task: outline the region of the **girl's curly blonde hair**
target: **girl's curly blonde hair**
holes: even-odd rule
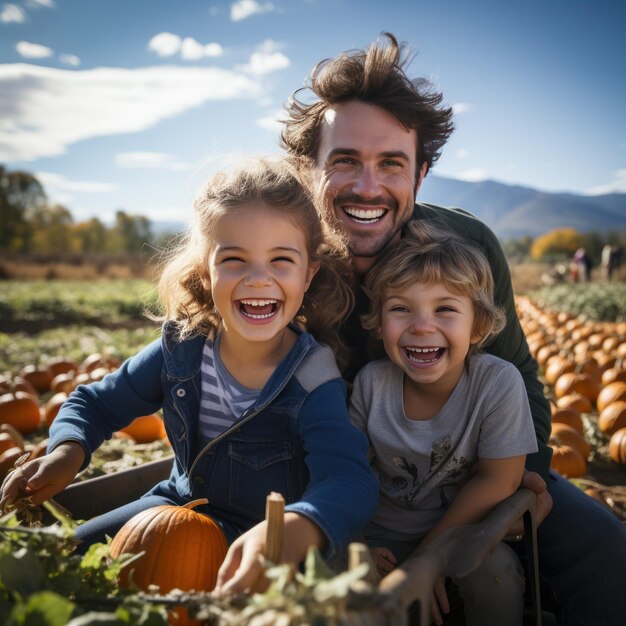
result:
[[[289,159],[273,160],[257,158],[246,161],[236,169],[226,173],[222,172],[213,176],[195,201],[193,220],[190,229],[171,250],[165,252],[159,284],[159,296],[166,312],[158,320],[176,322],[181,339],[198,334],[213,335],[221,320],[215,309],[211,291],[206,289],[209,257],[214,245],[214,234],[217,222],[224,215],[243,206],[254,207],[261,204],[277,209],[303,231],[308,248],[309,262],[319,262],[320,267],[304,297],[303,303],[296,320],[302,323],[318,340],[331,346],[336,352],[340,366],[345,362],[347,352],[339,336],[338,328],[353,307],[352,274],[348,262],[348,250],[343,238],[324,222],[312,195],[308,161]]]

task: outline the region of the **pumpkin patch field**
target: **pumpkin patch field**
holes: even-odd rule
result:
[[[552,467],[609,508],[626,522],[626,286],[622,283],[599,283],[586,285],[563,285],[545,289],[516,298],[518,314],[532,354],[538,362],[540,376],[545,386],[545,394],[551,403],[552,431],[549,443],[553,450]]]
[[[150,565],[156,567],[160,557],[173,572],[176,558],[152,554],[152,544],[160,544],[159,538],[139,532],[149,523],[156,527],[172,525],[167,520],[189,518],[198,524],[198,538],[216,543],[223,554],[226,548],[222,534],[192,510],[198,503],[157,512],[165,521],[137,520],[109,545],[96,544],[83,556],[73,551],[72,532],[75,523],[53,505],[33,508],[26,503],[0,518],[0,580],[0,623],[84,626],[92,624],[163,626],[169,624],[201,624],[194,616],[215,624],[300,624],[311,617],[305,611],[319,611],[320,623],[343,623],[355,583],[361,584],[361,604],[376,590],[367,584],[365,563],[336,576],[313,550],[302,576],[282,565],[267,571],[272,582],[268,593],[255,595],[252,602],[239,598],[221,601],[187,591],[169,591],[173,583],[162,584],[161,595],[155,595],[140,574],[127,576],[140,551],[151,555]],[[18,464],[45,453],[47,433],[63,402],[77,385],[99,380],[144,346],[159,336],[159,324],[145,315],[146,310],[156,314],[154,291],[147,281],[95,281],[91,283],[60,281],[3,281],[0,293],[0,480]],[[550,439],[554,468],[626,523],[626,284],[600,283],[585,285],[565,285],[516,296],[516,307],[550,405],[553,425]],[[94,454],[90,467],[79,475],[81,482],[172,455],[160,414],[142,416],[117,434]],[[43,515],[59,520],[56,526],[33,527]],[[216,564],[211,565],[209,588],[213,584]],[[201,585],[194,580],[187,589]]]

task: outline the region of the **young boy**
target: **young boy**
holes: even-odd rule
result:
[[[430,542],[447,528],[476,522],[519,487],[527,454],[538,450],[522,376],[512,364],[478,350],[503,328],[503,314],[493,303],[493,279],[483,252],[457,236],[414,223],[398,245],[387,251],[367,276],[365,287],[371,301],[370,313],[363,318],[363,325],[382,339],[388,358],[367,364],[355,378],[350,410],[353,423],[369,435],[370,461],[381,485],[378,507],[365,533],[381,576],[389,572],[418,546]],[[463,598],[467,624],[522,625],[524,584],[522,568],[510,546],[500,543],[490,560],[469,576],[455,581]],[[442,624],[441,613],[450,610],[442,580],[435,587],[431,612],[435,623]]]

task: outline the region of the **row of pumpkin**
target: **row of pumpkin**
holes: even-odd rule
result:
[[[626,322],[602,322],[585,319],[563,312],[548,310],[528,297],[520,296],[516,299],[518,314],[531,351],[537,361],[544,381],[551,408],[552,428],[549,444],[553,448],[552,469],[569,478],[584,476],[587,472],[587,460],[593,448],[586,439],[583,416],[608,440],[608,455],[613,462],[621,465],[626,464]]]
[[[27,365],[19,373],[0,375],[0,482],[22,455],[29,453],[29,460],[46,452],[47,431],[72,390],[80,384],[87,384],[101,379],[121,364],[115,359],[99,354],[92,354],[80,362],[64,358],[55,358],[43,365]],[[157,413],[138,417],[129,425],[114,436],[129,438],[140,444],[167,438],[162,418]]]

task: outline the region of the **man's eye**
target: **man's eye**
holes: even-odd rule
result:
[[[339,157],[335,159],[334,158],[333,165],[351,165],[355,163],[354,159],[350,157]]]
[[[389,159],[391,160],[386,160],[383,162],[383,166],[392,168],[395,167],[399,168],[403,166],[401,162],[394,160]]]

